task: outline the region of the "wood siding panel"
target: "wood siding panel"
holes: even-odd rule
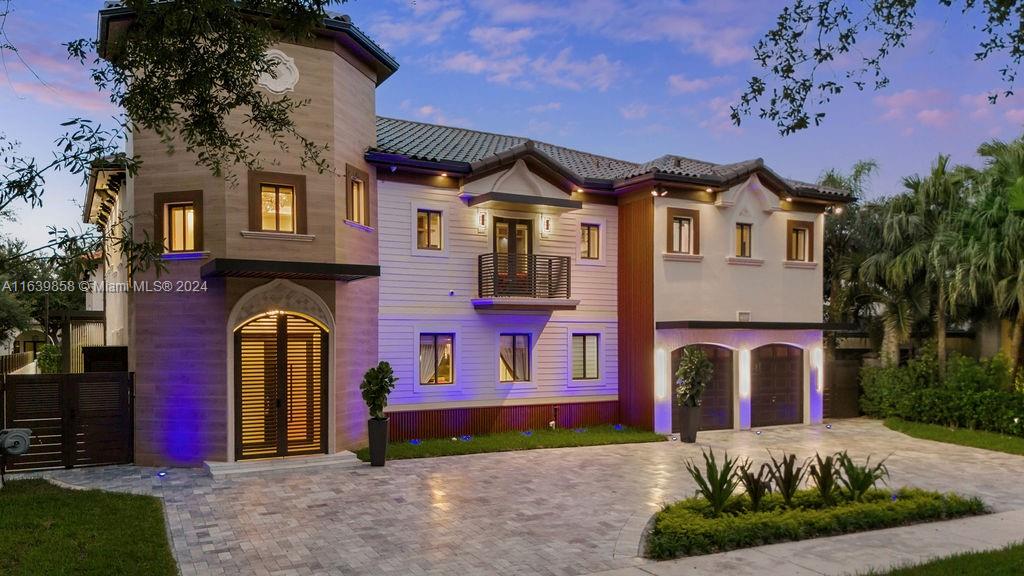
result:
[[[653,429],[654,405],[654,313],[653,294],[654,274],[653,269],[654,247],[654,205],[652,197],[640,197],[618,206],[620,228],[618,292],[619,342],[619,397],[620,417],[623,423],[647,429]]]
[[[404,441],[412,439],[440,438],[493,433],[545,429],[553,419],[558,428],[571,428],[618,423],[618,403],[614,401],[598,402],[442,409],[390,412],[389,436],[391,441]]]

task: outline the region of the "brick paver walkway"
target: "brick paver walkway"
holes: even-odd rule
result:
[[[340,469],[331,467],[255,473],[212,480],[193,470],[172,470],[161,479],[152,468],[114,467],[51,472],[48,477],[72,485],[159,495],[164,499],[173,548],[184,575],[422,574],[464,576],[479,574],[518,575],[574,575],[645,564],[636,554],[642,527],[661,504],[691,495],[694,488],[682,464],[706,446],[761,460],[766,449],[796,451],[800,456],[846,448],[855,457],[892,455],[888,462],[894,486],[909,485],[981,496],[997,511],[1024,510],[1024,457],[916,440],[888,430],[876,421],[838,421],[830,431],[823,426],[797,426],[763,429],[761,434],[745,431],[702,432],[697,446],[677,442],[529,451],[390,462],[385,468]]]

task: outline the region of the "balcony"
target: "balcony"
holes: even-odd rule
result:
[[[558,310],[575,309],[580,301],[571,299],[571,258],[566,256],[552,256],[533,254],[491,253],[478,256],[478,297],[472,301],[476,309],[517,310]]]

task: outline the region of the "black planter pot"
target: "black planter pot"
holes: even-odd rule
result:
[[[678,408],[682,417],[680,432],[680,442],[695,443],[700,423],[700,406],[680,406]]]
[[[368,432],[370,456],[371,466],[385,466],[388,439],[388,430],[389,418],[380,419],[370,418],[368,421]]]

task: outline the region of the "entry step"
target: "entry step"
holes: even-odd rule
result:
[[[205,461],[204,466],[207,474],[215,478],[227,475],[286,470],[315,467],[332,467],[355,468],[369,465],[357,459],[354,453],[347,451],[331,454],[326,454],[247,460],[232,462],[225,462]]]

